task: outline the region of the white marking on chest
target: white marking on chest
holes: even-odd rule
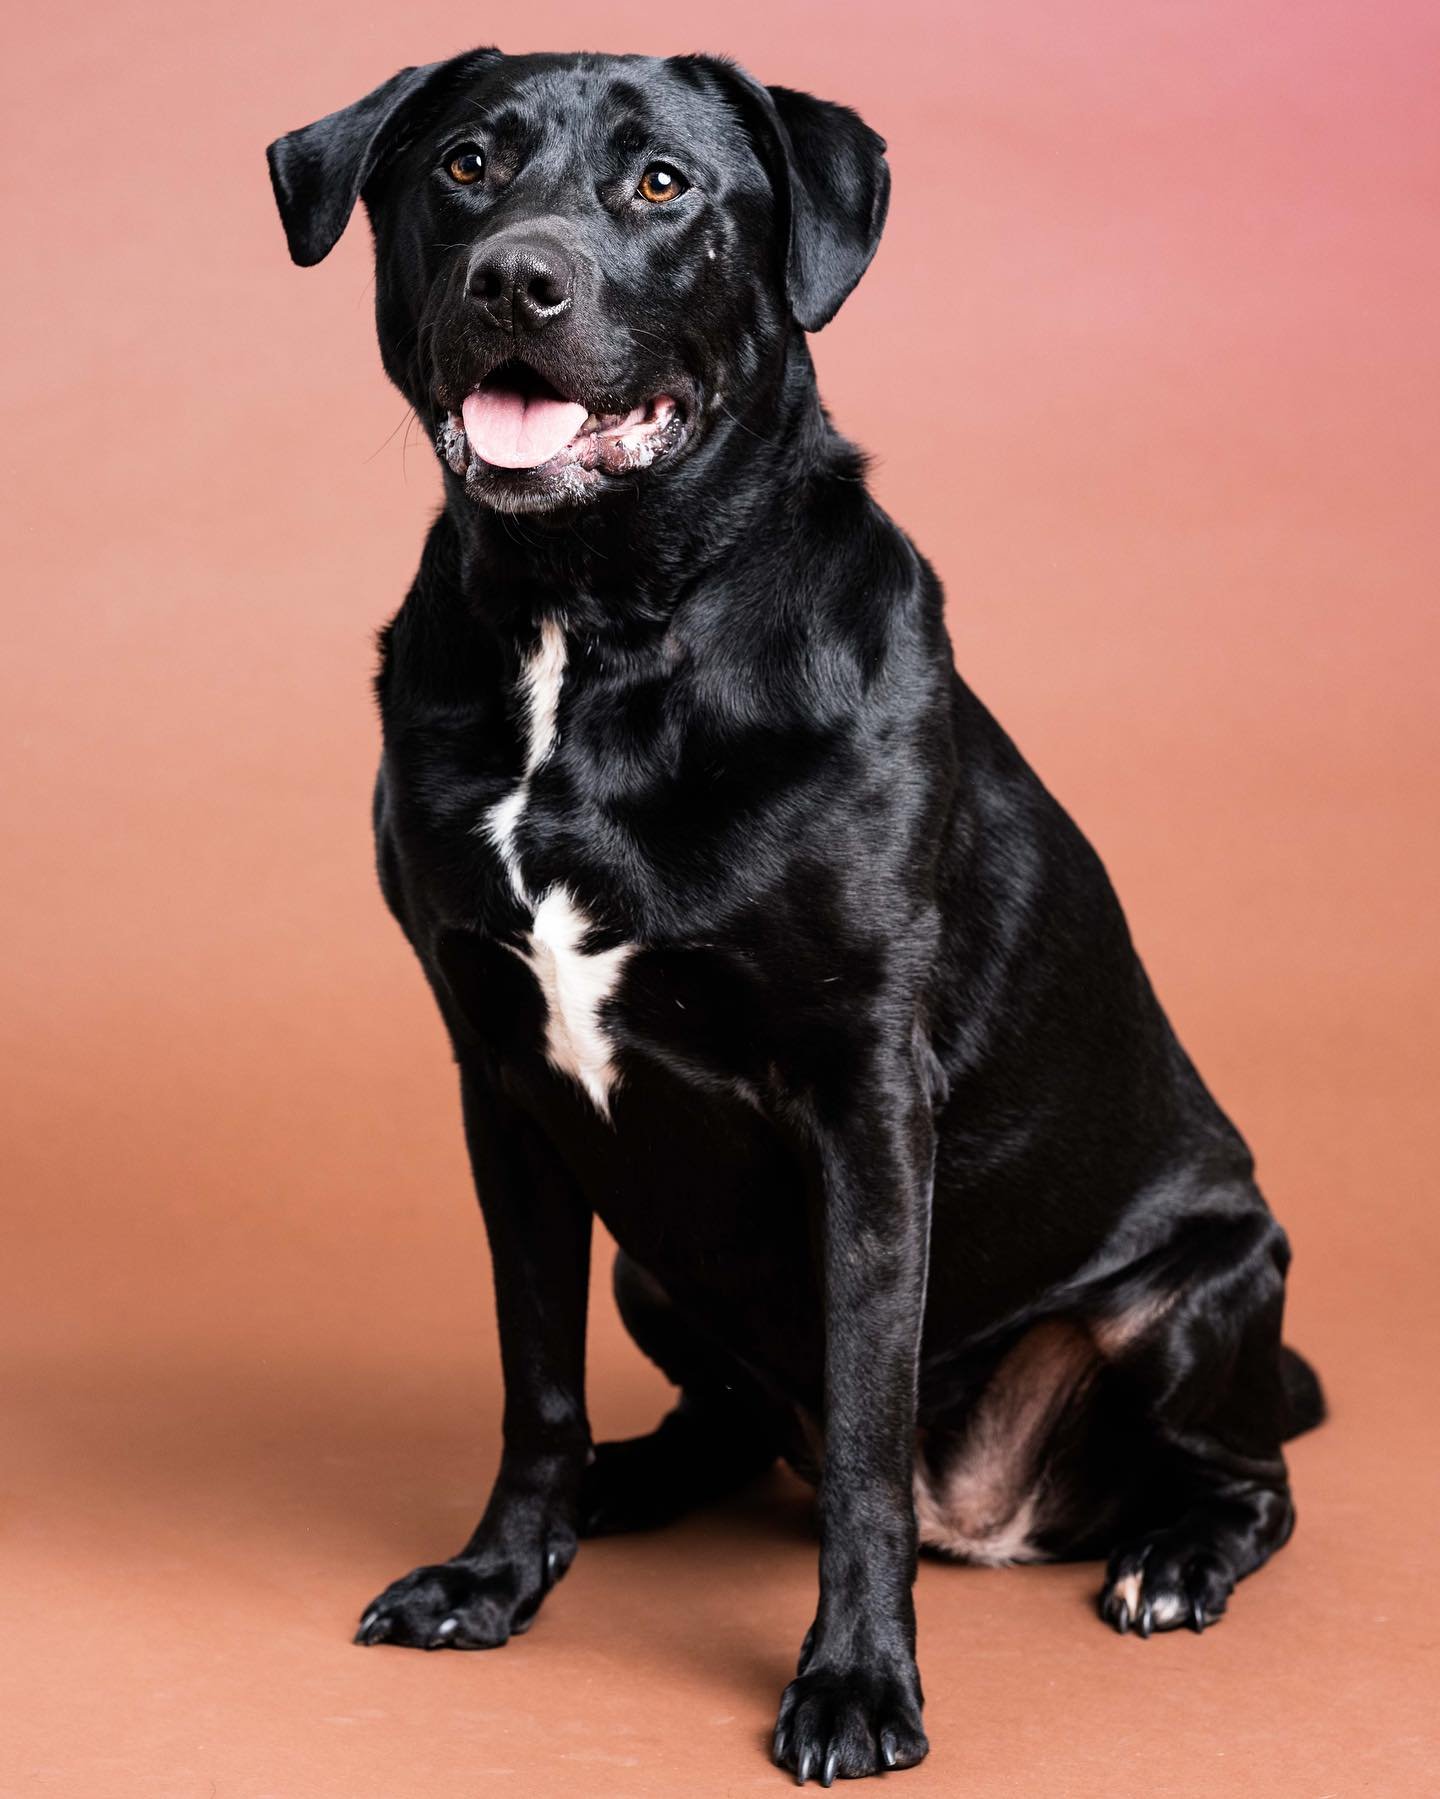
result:
[[[568,655],[563,625],[552,618],[542,623],[540,643],[524,663],[517,684],[521,700],[526,741],[526,755],[521,779],[512,792],[488,810],[483,828],[499,853],[517,897],[529,907],[535,905],[523,884],[514,838],[529,797],[532,779],[554,748],[559,699]]]
[[[614,991],[624,965],[635,946],[625,943],[588,955],[579,948],[592,927],[566,888],[556,885],[548,890],[534,915],[529,963],[543,991],[547,1007],[547,1055],[552,1064],[579,1082],[602,1114],[608,1115],[609,1092],[615,1078],[610,1047],[600,1022],[600,1010]]]
[[[584,1089],[603,1116],[609,1116],[609,1094],[616,1077],[609,1044],[600,1021],[602,1008],[614,991],[634,945],[622,944],[588,955],[582,948],[592,924],[567,888],[557,883],[536,898],[525,887],[515,840],[535,775],[555,747],[560,694],[568,658],[563,624],[549,618],[542,624],[540,643],[524,665],[519,680],[526,736],[526,755],[521,779],[513,791],[489,809],[482,828],[498,851],[518,900],[533,912],[527,951],[518,952],[537,978],[547,1007],[546,1056],[553,1066],[570,1076]]]

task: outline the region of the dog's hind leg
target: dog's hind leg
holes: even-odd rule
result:
[[[635,1341],[681,1391],[679,1402],[652,1433],[638,1438],[598,1444],[582,1479],[579,1529],[582,1537],[659,1527],[701,1505],[735,1491],[774,1464],[781,1447],[781,1415],[740,1365],[691,1325],[658,1284],[622,1251],[616,1255],[613,1286],[621,1316]]]
[[[1122,1633],[1189,1627],[1199,1632],[1222,1616],[1234,1586],[1284,1544],[1293,1528],[1294,1512],[1281,1444],[1291,1427],[1280,1336],[1288,1245],[1268,1214],[1213,1219],[1193,1261],[1189,1258],[1179,1281],[1123,1295],[1091,1321],[1097,1344],[1139,1409],[1138,1423],[1156,1452],[1155,1514],[1149,1526],[1125,1535],[1110,1558],[1099,1604],[1101,1617]]]

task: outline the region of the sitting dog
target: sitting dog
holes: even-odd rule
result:
[[[503,1459],[483,1518],[458,1554],[395,1581],[364,1612],[357,1641],[479,1650],[526,1629],[588,1534],[661,1525],[785,1460],[819,1485],[819,1606],[779,1712],[773,1755],[803,1783],[914,1765],[926,1754],[912,1595],[918,1545],[979,1563],[1108,1556],[1099,1614],[1119,1633],[1207,1628],[1293,1528],[1282,1442],[1323,1415],[1316,1377],[1280,1340],[1288,1245],[1253,1182],[1251,1156],[1180,1046],[1148,983],[1101,862],[954,669],[936,575],[866,491],[863,460],[821,409],[806,336],[831,320],[877,250],[890,189],[883,141],[850,110],[755,80],[722,59],[501,54],[490,48],[398,74],[358,102],[274,143],[270,169],[292,257],[308,267],[329,253],[362,197],[374,228],[381,359],[437,446],[446,494],[408,598],[382,636],[383,757],[374,810],[380,882],[437,998],[459,1064],[464,1124],[493,1259],[505,1391]],[[592,1216],[616,1238],[615,1294],[628,1329],[681,1393],[650,1437],[593,1445],[583,1383]]]

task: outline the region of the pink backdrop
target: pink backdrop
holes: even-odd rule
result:
[[[4,27],[6,637],[0,667],[4,906],[5,1397],[0,1758],[16,1793],[375,1799],[487,1792],[505,1769],[526,1793],[780,1790],[761,1748],[813,1599],[813,1552],[790,1488],[660,1537],[588,1549],[526,1643],[489,1658],[363,1654],[346,1643],[357,1607],[385,1580],[463,1538],[494,1456],[498,1396],[486,1278],[440,1026],[370,875],[371,637],[407,584],[438,481],[377,366],[364,229],[311,274],[290,268],[263,171],[266,140],[353,98],[397,67],[497,37],[504,47],[730,51],[761,75],[851,102],[890,139],[896,196],[881,256],[816,353],[836,420],[876,454],[876,486],[946,579],[960,664],[1100,847],[1178,1028],[1248,1135],[1297,1250],[1291,1328],[1331,1387],[1334,1423],[1295,1448],[1300,1535],[1205,1641],[1115,1642],[1087,1614],[1095,1569],[922,1572],[920,1627],[935,1756],[905,1792],[1129,1793],[1294,1795],[1431,1791],[1436,1477],[1436,750],[1440,11],[1429,5],[1052,3],[694,6],[540,4],[503,17],[424,4],[77,5],[57,0]],[[604,1430],[648,1424],[662,1392],[599,1307],[592,1410]]]

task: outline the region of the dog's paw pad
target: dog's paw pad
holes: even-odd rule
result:
[[[1178,1533],[1165,1533],[1118,1552],[1111,1560],[1099,1601],[1100,1617],[1122,1635],[1134,1633],[1142,1638],[1186,1626],[1197,1632],[1220,1620],[1236,1580],[1226,1560],[1207,1546],[1188,1540]]]

